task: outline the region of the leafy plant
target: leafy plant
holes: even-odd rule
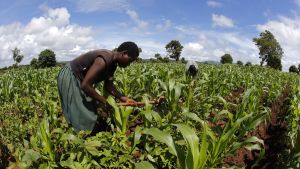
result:
[[[113,118],[116,125],[118,129],[122,131],[122,132],[126,132],[127,128],[127,124],[130,114],[134,111],[134,107],[128,106],[118,106],[114,99],[110,96],[109,96],[107,100],[110,105],[114,108]]]

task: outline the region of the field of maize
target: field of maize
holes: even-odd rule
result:
[[[57,67],[45,69],[17,68],[0,72],[0,168],[69,168],[73,169],[102,168],[159,168],[205,169],[218,168],[273,168],[300,168],[300,79],[299,75],[281,72],[275,70],[257,66],[217,65],[199,64],[199,72],[194,79],[185,76],[183,63],[135,63],[125,69],[118,69],[115,75],[115,84],[122,93],[138,101],[144,101],[146,106],[136,107],[120,107],[112,97],[107,98],[113,109],[108,110],[99,108],[100,119],[103,123],[102,131],[91,137],[88,132],[76,133],[66,122],[63,116],[58,95],[56,77],[61,67]],[[152,104],[148,102],[161,97],[165,98],[159,104]],[[96,87],[103,93],[102,84]]]

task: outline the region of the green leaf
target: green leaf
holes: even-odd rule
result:
[[[113,114],[115,122],[118,128],[121,129],[122,124],[122,120],[120,110],[112,96],[110,96],[107,98],[107,102],[114,108],[114,114]]]
[[[41,157],[40,153],[37,152],[31,149],[27,149],[29,150],[26,150],[24,156],[22,157],[22,161],[27,163],[27,164],[31,165],[33,161],[34,162],[36,161]]]
[[[165,132],[162,131],[156,128],[150,128],[148,129],[144,129],[143,132],[145,134],[153,136],[154,138],[155,139],[160,142],[167,144],[167,145],[169,149],[170,153],[172,153],[172,154],[177,156],[177,155],[173,139],[169,133]]]
[[[125,126],[127,126],[127,122],[130,115],[133,111],[134,109],[134,107],[127,106],[125,107],[121,107],[121,115],[122,121],[121,125],[122,129],[121,127],[122,130],[121,130],[123,133],[126,132],[127,127]]]
[[[139,163],[135,163],[135,169],[154,169],[153,165],[149,162],[147,161],[143,161]]]
[[[66,141],[71,141],[72,143],[79,144],[81,143],[81,140],[76,136],[72,134],[66,133],[67,134],[63,134],[61,138],[62,141],[68,140]]]
[[[97,150],[97,148],[102,146],[102,143],[100,141],[92,140],[91,141],[87,141],[84,143],[86,150],[90,153],[95,156],[98,156],[100,152]]]
[[[200,156],[199,145],[199,139],[196,134],[194,130],[189,126],[185,124],[175,124],[175,125],[179,131],[180,131],[184,138],[187,144],[187,147],[188,155],[185,159],[189,161],[186,161],[187,168],[193,169],[194,168],[198,168]]]
[[[138,126],[135,128],[134,135],[134,142],[133,147],[134,147],[138,144],[139,144],[142,133],[142,128]]]
[[[67,161],[61,161],[60,164],[62,167],[67,167],[72,169],[76,169],[74,162],[70,157]]]
[[[203,130],[203,131],[201,144],[199,160],[199,167],[197,168],[202,169],[204,169],[207,159],[207,151],[208,147],[207,138],[206,132],[207,134],[207,128],[206,123]]]
[[[197,121],[195,122],[200,122],[200,123],[203,127],[204,121],[199,118],[195,113],[191,113],[188,112],[181,114],[191,119]]]
[[[47,166],[49,165],[44,163],[39,165],[39,169],[50,169],[50,166]]]
[[[203,128],[204,128],[205,124],[204,120],[200,119],[195,113],[191,113],[187,112],[189,113],[183,113],[183,115],[193,120],[195,120],[195,121],[200,123]],[[207,135],[208,135],[213,139],[215,140],[216,138],[215,139],[214,133],[210,128],[206,128]]]

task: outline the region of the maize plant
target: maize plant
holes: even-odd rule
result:
[[[206,136],[206,126],[204,126],[204,128],[202,136],[201,146],[200,147],[199,140],[199,139],[195,132],[192,128],[185,124],[174,124],[180,132],[184,138],[187,151],[185,153],[184,149],[180,145],[176,144],[171,135],[167,132],[162,131],[156,128],[152,128],[146,129],[142,132],[145,134],[151,135],[152,136],[157,140],[161,142],[166,144],[168,146],[170,153],[171,153],[176,156],[178,161],[177,160],[178,164],[181,168],[190,169],[200,169],[205,168],[205,166],[207,158],[207,148],[208,146]]]
[[[272,164],[267,147],[270,139],[279,139],[279,137],[271,137],[267,140],[259,134],[260,130],[272,134],[268,128],[262,126],[270,123],[276,113],[282,115],[288,135],[287,144],[284,148],[285,155],[279,153],[272,157],[282,156],[280,164],[285,164],[284,168],[299,168],[299,131],[300,79],[297,75],[258,66],[217,65],[199,64],[201,70],[194,79],[188,79],[184,76],[185,72],[185,65],[178,63],[155,63],[147,62],[131,64],[128,68],[115,71],[115,79],[116,87],[123,93],[138,101],[146,102],[142,107],[119,106],[112,97],[108,97],[108,102],[113,108],[107,121],[112,121],[117,129],[110,132],[100,132],[91,137],[88,131],[75,132],[65,119],[62,112],[57,89],[56,78],[61,67],[38,69],[26,67],[0,72],[0,141],[1,145],[0,154],[0,168],[14,167],[25,168],[186,168],[190,169],[201,168],[254,168],[263,168],[260,161],[266,161]],[[245,160],[239,162],[245,165],[240,167],[239,163],[226,163],[227,158],[236,158],[242,148],[255,155],[255,160]],[[160,104],[151,104],[149,101],[162,96],[166,99]],[[291,86],[287,93],[283,93],[286,86]],[[280,168],[278,165],[272,168]]]
[[[130,114],[134,111],[134,107],[128,106],[122,106],[118,107],[117,104],[114,99],[110,96],[109,96],[107,100],[110,105],[114,108],[113,118],[115,123],[117,127],[117,129],[121,130],[122,133],[126,132],[127,128],[127,124]]]

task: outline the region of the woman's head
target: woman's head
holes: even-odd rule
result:
[[[119,64],[119,66],[124,67],[128,66],[129,64],[138,58],[139,54],[139,49],[137,45],[133,42],[128,41],[123,43],[117,48],[117,52],[121,52],[122,53],[121,57],[118,62]]]
[[[139,49],[137,45],[133,42],[127,41],[129,42],[125,42],[120,45],[117,49],[118,53],[119,52],[127,51],[128,56],[135,59],[139,56]]]

